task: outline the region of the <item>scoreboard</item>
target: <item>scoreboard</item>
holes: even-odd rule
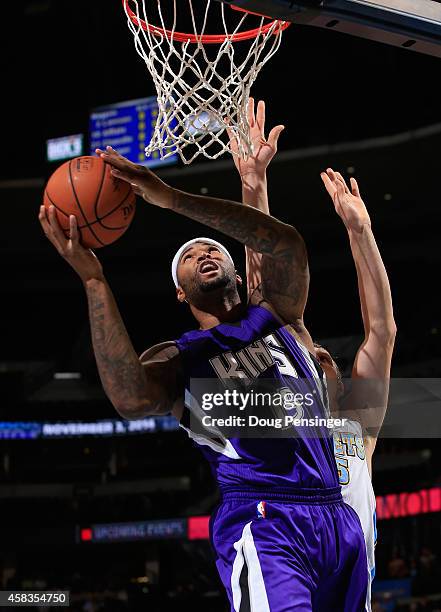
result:
[[[83,134],[76,134],[74,135],[50,139],[46,141],[47,153],[47,161],[50,162],[58,161],[68,159],[79,156],[83,154]]]
[[[158,112],[156,97],[149,97],[112,104],[93,109],[90,116],[89,129],[90,155],[95,155],[95,148],[103,149],[109,145],[113,147],[122,155],[134,162],[151,167],[161,165],[176,163],[179,155],[173,155],[164,160],[160,159],[159,152],[155,151],[148,159],[144,151],[152,136]]]

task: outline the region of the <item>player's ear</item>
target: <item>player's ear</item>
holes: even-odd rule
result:
[[[178,301],[182,303],[186,301],[186,295],[184,290],[179,286],[176,289],[176,293]]]
[[[236,281],[238,285],[238,286],[242,286],[243,282],[243,281],[240,275],[236,274]]]

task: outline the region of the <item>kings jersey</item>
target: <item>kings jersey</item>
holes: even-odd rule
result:
[[[299,489],[307,489],[316,494],[317,490],[339,487],[338,478],[334,456],[332,439],[326,427],[311,429],[307,427],[297,428],[292,435],[280,437],[275,433],[266,437],[232,437],[205,435],[201,429],[193,426],[203,418],[202,395],[194,381],[199,379],[225,381],[274,381],[274,388],[288,390],[293,394],[307,395],[310,399],[299,408],[299,417],[310,419],[329,417],[328,403],[323,373],[318,363],[302,344],[296,339],[287,326],[282,326],[268,310],[260,306],[250,305],[238,322],[220,324],[210,329],[190,331],[175,342],[180,353],[184,376],[185,394],[185,409],[180,424],[210,463],[214,475],[221,490],[244,489],[274,489],[295,493]]]

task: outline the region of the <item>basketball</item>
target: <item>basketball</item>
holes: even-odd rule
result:
[[[111,166],[98,157],[90,156],[81,156],[73,159],[61,165],[51,176],[46,185],[44,193],[44,205],[47,211],[52,204],[55,208],[58,221],[66,236],[69,237],[69,215],[76,215],[81,244],[87,248],[98,248],[111,244],[123,235],[129,226],[135,213],[136,197],[129,184],[111,175]]]

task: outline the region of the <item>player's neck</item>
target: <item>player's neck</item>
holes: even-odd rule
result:
[[[238,320],[243,313],[244,307],[237,292],[233,294],[225,294],[220,301],[218,297],[213,303],[207,303],[202,306],[190,305],[191,310],[200,325],[200,329],[210,329],[222,323],[233,322]]]

